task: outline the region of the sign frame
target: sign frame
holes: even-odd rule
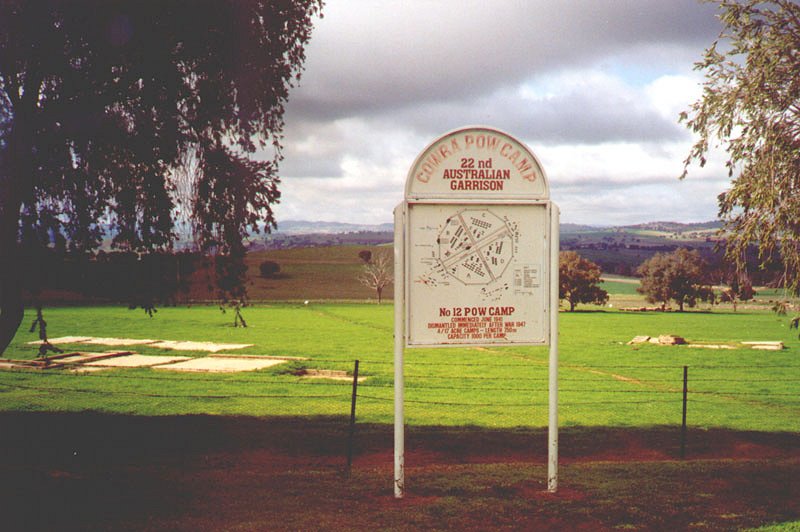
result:
[[[406,276],[403,280],[405,308],[404,321],[404,342],[406,348],[438,348],[442,347],[515,345],[520,346],[548,345],[550,340],[548,315],[550,304],[548,297],[550,282],[550,270],[548,258],[552,239],[549,220],[555,207],[550,201],[545,200],[525,201],[521,200],[469,201],[448,199],[446,200],[422,200],[405,202],[404,234],[405,268]],[[520,340],[505,338],[484,340],[474,339],[455,341],[424,341],[414,339],[421,325],[415,323],[413,312],[422,306],[416,303],[423,297],[418,295],[420,282],[414,271],[416,266],[411,255],[418,240],[414,235],[411,220],[415,210],[431,209],[439,207],[456,212],[473,212],[480,211],[499,212],[515,210],[519,216],[536,215],[543,226],[541,231],[526,239],[542,239],[538,242],[542,255],[541,262],[537,263],[537,269],[541,277],[538,281],[539,297],[531,297],[537,300],[533,308],[519,308],[519,303],[527,303],[518,296],[515,311],[521,310],[527,322],[534,320],[539,327],[536,333],[530,331]],[[484,306],[478,309],[489,309],[482,317],[492,313],[493,305],[483,302]],[[460,291],[469,289],[462,283],[450,280]],[[509,307],[506,300],[495,314],[503,314],[502,309]],[[441,261],[433,259],[431,263],[439,263],[436,268],[441,275]],[[527,229],[520,229],[516,233],[525,233]],[[507,289],[515,290],[514,286],[503,286]],[[461,254],[470,254],[470,250]]]
[[[394,498],[402,498],[405,492],[404,405],[404,348],[515,345],[549,345],[548,492],[557,491],[558,434],[557,425],[559,208],[550,200],[547,179],[537,158],[522,142],[497,129],[484,126],[471,126],[450,131],[431,142],[415,160],[407,176],[404,201],[394,209],[395,290],[394,301],[395,332],[394,337],[394,448]],[[412,283],[427,282],[424,278],[411,279],[410,272],[420,273],[419,265],[412,262],[412,258],[431,267],[431,272],[455,285],[487,284],[464,278],[470,272],[495,279],[508,276],[508,264],[502,273],[492,272],[486,257],[504,245],[513,245],[514,224],[533,214],[533,209],[544,210],[540,225],[542,234],[524,238],[544,238],[537,250],[541,255],[539,284],[528,291],[512,289],[517,301],[522,301],[523,316],[530,316],[525,297],[529,295],[541,303],[533,306],[543,311],[539,323],[541,335],[535,338],[523,335],[519,341],[509,341],[507,325],[501,337],[488,336],[489,329],[481,330],[482,336],[459,334],[457,343],[414,340],[418,326],[413,321],[414,306],[419,306],[419,291],[411,288]],[[484,211],[490,214],[483,221],[470,218],[472,226],[462,220],[457,223],[466,235],[462,243],[444,240],[451,258],[443,259],[442,224],[411,227],[412,211],[434,210],[438,208],[450,210],[462,208],[461,212]],[[415,247],[421,240],[429,259],[419,260],[420,252]],[[499,314],[516,312],[516,306],[497,306]],[[521,218],[513,224],[507,213],[501,216],[496,213],[513,211]],[[433,248],[432,234],[437,232],[438,258]],[[527,229],[515,232],[519,243]],[[454,216],[446,218],[445,228],[449,227]],[[429,308],[422,314],[431,317]],[[518,270],[512,270],[516,279]],[[458,327],[457,323],[444,325]]]

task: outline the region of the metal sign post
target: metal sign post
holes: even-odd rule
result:
[[[559,238],[560,234],[559,219],[559,212],[557,207],[552,210],[550,231],[551,237],[550,262],[551,279],[550,294],[550,346],[549,355],[548,446],[548,471],[547,490],[552,493],[557,492],[558,480],[558,320],[559,298]]]
[[[405,305],[403,285],[404,274],[404,255],[403,220],[405,216],[405,208],[402,204],[395,209],[394,216],[394,252],[395,256],[394,273],[395,284],[394,303],[395,328],[394,335],[394,479],[394,492],[395,498],[402,498],[404,493],[404,366],[404,322],[403,318]]]
[[[404,348],[450,346],[550,345],[548,490],[555,491],[557,484],[558,249],[558,207],[549,200],[548,182],[537,158],[525,145],[504,132],[483,126],[457,129],[437,138],[417,157],[408,174],[404,200],[395,210],[395,498],[404,497]]]

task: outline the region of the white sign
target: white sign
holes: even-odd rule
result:
[[[523,143],[500,131],[485,127],[469,127],[449,132],[428,145],[413,163],[406,180],[405,200],[395,211],[395,343],[394,347],[395,433],[394,491],[397,498],[404,497],[404,348],[429,346],[546,344],[550,346],[549,372],[548,491],[556,491],[557,484],[558,248],[558,208],[550,202],[547,179],[537,159]]]
[[[547,180],[537,158],[521,142],[500,131],[485,127],[469,127],[447,133],[427,146],[412,164],[406,182],[405,225],[405,337],[407,347],[451,345],[548,344],[548,310],[550,243],[550,206]]]
[[[548,283],[546,276],[548,257],[549,212],[545,204],[525,205],[487,204],[473,205],[439,204],[410,204],[408,215],[409,248],[408,253],[407,346],[427,346],[465,344],[546,344],[548,339],[547,301]]]
[[[536,157],[523,144],[506,134],[494,129],[484,127],[463,128],[446,134],[433,142],[418,156],[409,173],[406,184],[406,198],[410,201],[431,198],[475,198],[490,201],[506,199],[545,200],[549,198],[548,185],[543,171]]]

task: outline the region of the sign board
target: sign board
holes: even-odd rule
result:
[[[430,144],[416,159],[407,178],[405,196],[408,201],[452,198],[467,199],[472,198],[488,201],[506,199],[549,200],[549,192],[546,179],[538,160],[528,148],[512,137],[495,129],[484,127],[472,127],[456,130],[444,135]]]
[[[547,270],[548,255],[549,213],[546,204],[525,205],[503,204],[424,204],[411,204],[408,209],[409,246],[408,251],[407,346],[428,346],[466,344],[546,344],[548,339],[547,300],[548,287]]]
[[[524,345],[550,345],[548,491],[556,491],[557,481],[558,247],[558,208],[550,201],[548,183],[539,161],[523,143],[496,129],[485,127],[466,127],[444,134],[426,147],[416,159],[407,176],[404,201],[395,209],[395,387],[395,497],[402,498],[404,491],[404,348],[409,347]]]
[[[417,158],[407,177],[404,209],[406,277],[405,288],[405,337],[407,347],[454,345],[548,344],[550,217],[549,189],[544,173],[536,157],[521,142],[498,130],[485,127],[469,127],[450,132],[431,143]]]

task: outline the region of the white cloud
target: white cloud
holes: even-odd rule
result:
[[[309,44],[307,68],[299,88],[292,92],[286,114],[285,159],[281,165],[283,202],[277,209],[279,219],[313,219],[371,223],[390,222],[392,208],[402,199],[404,178],[415,157],[431,140],[449,130],[469,124],[484,124],[502,129],[526,142],[541,159],[565,221],[601,223],[636,222],[659,219],[714,219],[717,195],[725,186],[724,169],[716,155],[705,169],[693,168],[688,180],[678,181],[692,138],[676,117],[698,97],[700,77],[691,68],[719,31],[712,6],[689,0],[554,1],[402,0],[335,0],[328,3]]]
[[[680,113],[688,110],[690,105],[702,95],[702,80],[697,76],[673,75],[665,75],[656,79],[645,88],[645,93],[649,100],[650,105],[666,120],[677,120]]]

